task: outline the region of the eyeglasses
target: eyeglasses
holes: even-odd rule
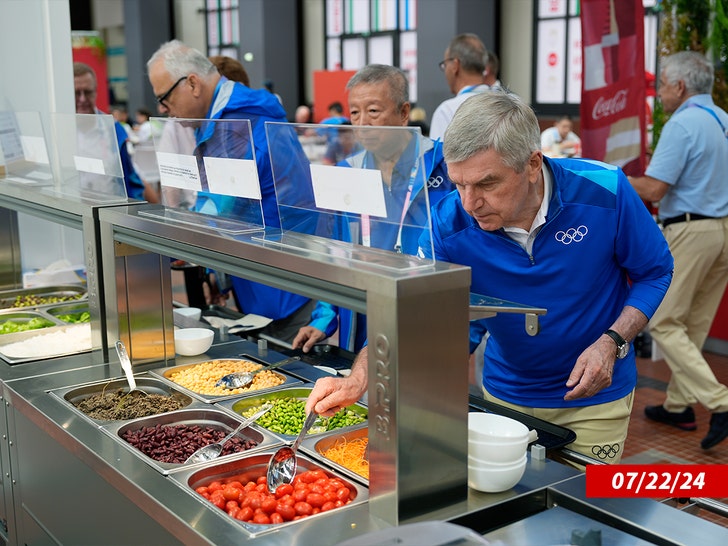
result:
[[[438,63],[439,70],[444,71],[447,63],[448,62],[456,59],[454,58],[448,58]]]
[[[180,83],[188,78],[188,76],[184,76],[179,79],[170,87],[168,91],[161,95],[155,97],[156,101],[162,106],[167,107],[164,103],[175,89]]]

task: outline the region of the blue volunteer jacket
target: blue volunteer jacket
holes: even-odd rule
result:
[[[483,230],[463,209],[458,193],[452,193],[433,207],[433,240],[436,259],[472,267],[472,292],[545,308],[547,313],[539,318],[542,330],[534,337],[525,331],[522,315],[502,313],[492,318],[471,322],[471,353],[476,348],[486,330],[490,333],[484,356],[483,385],[494,395],[511,403],[533,407],[565,407],[591,405],[613,401],[625,396],[635,387],[637,378],[634,350],[615,364],[612,384],[591,398],[565,401],[566,381],[579,355],[608,329],[626,304],[637,308],[649,318],[659,305],[671,281],[673,260],[663,235],[620,168],[594,161],[544,158],[545,165],[553,175],[553,188],[546,221],[537,235],[530,255],[501,230],[490,232]],[[429,254],[429,234],[423,233],[421,251]]]

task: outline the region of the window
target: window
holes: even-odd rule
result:
[[[417,50],[416,33],[416,0],[326,0],[326,70],[356,70],[368,64],[377,63],[397,66],[406,71],[409,77],[411,101],[416,101],[417,78],[416,65]]]
[[[239,39],[239,29],[238,0],[206,0],[204,11],[206,16],[207,46],[207,52],[208,56],[223,55],[238,59]]]

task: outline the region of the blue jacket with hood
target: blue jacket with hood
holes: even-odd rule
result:
[[[535,238],[531,254],[501,230],[485,232],[464,209],[457,191],[433,206],[433,236],[435,259],[472,267],[471,292],[548,309],[540,318],[541,331],[533,337],[526,332],[522,315],[501,313],[492,318],[471,322],[470,351],[474,351],[486,330],[490,333],[484,356],[483,384],[490,393],[508,402],[525,406],[554,408],[592,405],[613,401],[626,396],[635,388],[637,376],[634,351],[615,363],[612,384],[592,397],[565,401],[566,381],[579,355],[608,329],[626,304],[636,308],[650,318],[660,304],[672,278],[673,260],[660,229],[619,168],[594,161],[544,158],[545,166],[552,173],[553,185],[546,221]],[[426,256],[429,252],[429,234],[424,232],[421,247]]]
[[[265,121],[286,122],[285,112],[277,98],[266,90],[254,90],[221,76],[216,89],[214,98],[207,117],[214,120],[225,120],[245,119],[250,120],[253,142],[262,198],[263,215],[266,227],[280,228],[280,221],[266,135]],[[232,286],[244,313],[252,313],[276,320],[288,317],[309,301],[306,297],[237,277],[231,277]],[[197,150],[198,159],[203,156],[249,158],[251,151],[249,139],[232,125],[222,125],[208,124],[196,129]],[[217,195],[203,192],[198,197],[197,211],[210,200],[214,202],[216,210],[245,219],[246,211],[236,208],[241,201],[233,197]]]

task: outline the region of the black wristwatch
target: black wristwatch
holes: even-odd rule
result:
[[[626,357],[629,351],[629,344],[620,334],[613,330],[609,329],[604,333],[608,336],[615,342],[616,346],[616,358],[619,359]]]

